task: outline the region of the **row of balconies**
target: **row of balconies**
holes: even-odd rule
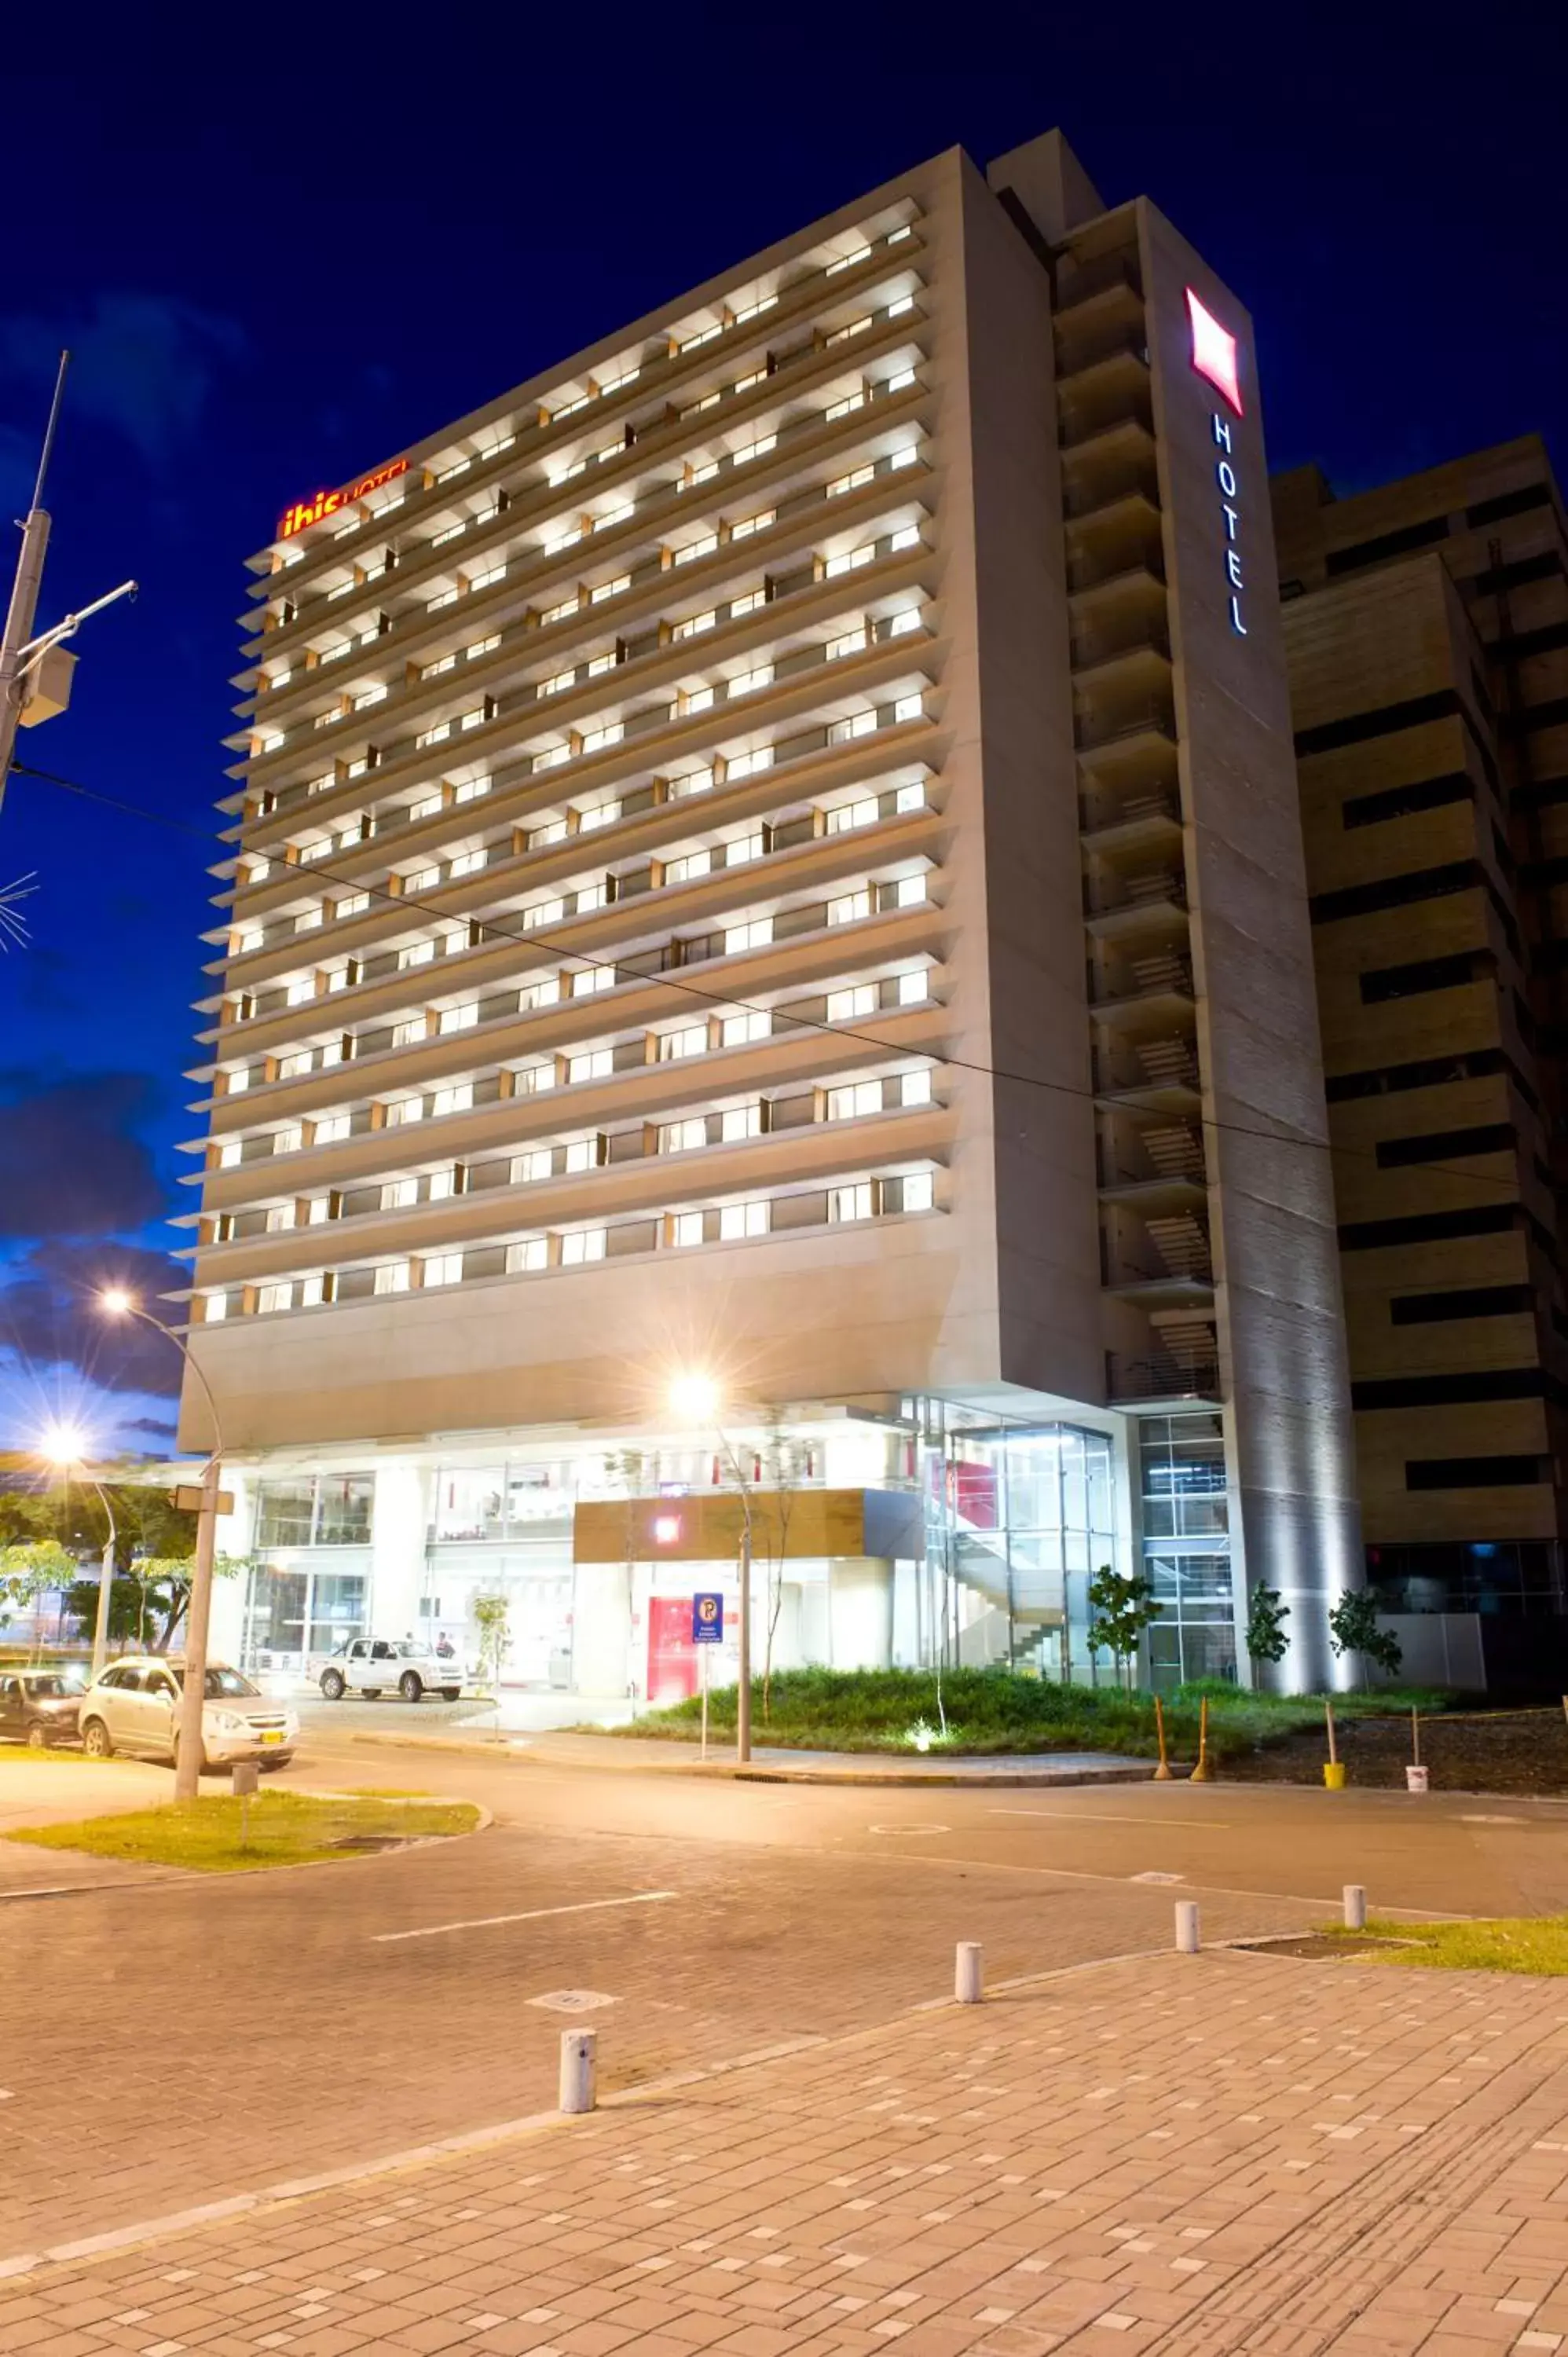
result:
[[[812,495],[811,473],[834,467],[844,447],[918,414],[929,394],[918,376],[920,314],[911,308],[874,325],[854,355],[859,371],[884,361],[888,370],[871,391],[862,376],[854,393],[761,432],[736,455],[695,463],[683,456],[692,442],[692,426],[672,425],[660,435],[658,450],[639,443],[582,477],[493,494],[485,507],[428,539],[380,544],[372,559],[245,648],[248,655],[264,654],[269,676],[288,668],[284,684],[263,688],[259,670],[241,673],[234,683],[257,689],[242,706],[282,726],[321,688],[322,659],[342,643],[362,641],[370,623],[384,613],[398,653],[424,661],[480,609],[472,600],[504,581],[505,592],[489,600],[490,608],[512,608],[538,574],[563,557],[581,563],[591,544],[596,560],[607,545],[623,550],[631,522],[640,537],[674,528],[678,546],[717,527],[719,507],[732,506],[736,493],[787,508]],[[822,379],[843,372],[837,355],[815,372]],[[681,471],[646,477],[654,463]],[[768,378],[767,398],[776,402],[778,378]],[[311,644],[329,630],[332,635],[324,647]]]
[[[883,482],[875,530],[845,554],[855,561],[838,568],[828,559],[811,577],[726,623],[722,638],[709,643],[652,640],[633,661],[575,677],[570,686],[502,712],[465,727],[464,717],[486,694],[507,691],[506,670],[487,664],[463,682],[464,696],[445,738],[433,736],[435,722],[392,745],[383,740],[345,749],[315,777],[260,785],[244,799],[242,833],[247,853],[287,863],[301,816],[307,813],[313,833],[363,818],[366,796],[375,796],[376,814],[396,801],[416,808],[448,779],[484,780],[510,759],[509,785],[581,758],[584,749],[604,750],[612,777],[637,764],[639,736],[682,725],[671,716],[671,697],[720,660],[763,656],[783,635],[828,621],[851,593],[862,611],[869,601],[921,587],[930,563],[918,500],[899,504],[906,522],[889,520]],[[710,710],[691,715],[697,726],[693,756],[722,720]],[[765,697],[753,695],[752,706],[765,709]],[[519,735],[537,740],[520,748]],[[853,594],[839,584],[853,577]],[[622,734],[605,737],[613,723]]]
[[[752,307],[716,335],[681,341],[670,339],[602,367],[600,379],[584,378],[588,390],[552,403],[553,396],[534,397],[514,414],[491,419],[481,431],[492,438],[485,445],[475,433],[470,452],[442,467],[437,459],[399,479],[399,491],[363,506],[361,525],[373,529],[394,508],[411,521],[435,515],[454,496],[448,487],[460,479],[466,491],[490,487],[532,467],[560,462],[587,433],[628,425],[653,394],[665,396],[644,423],[644,431],[667,414],[672,393],[698,396],[723,357],[725,371],[744,353],[743,376],[765,359],[767,344],[816,307],[831,285],[835,311],[864,296],[892,261],[902,273],[912,269],[925,247],[913,228],[875,241],[849,269],[809,269],[768,303]],[[275,602],[280,573],[290,578],[286,595],[295,600],[327,570],[342,562],[338,545],[357,529],[354,519],[339,511],[329,522],[308,528],[302,537],[267,548],[253,563],[265,576],[252,594]],[[684,397],[677,406],[690,411],[695,403]]]
[[[878,1173],[838,1186],[785,1191],[768,1198],[671,1211],[582,1229],[546,1231],[419,1256],[400,1256],[344,1270],[324,1270],[201,1291],[192,1297],[197,1323],[317,1308],[504,1276],[542,1275],[659,1251],[762,1240],[773,1234],[930,1213],[938,1209],[934,1173],[914,1172]]]

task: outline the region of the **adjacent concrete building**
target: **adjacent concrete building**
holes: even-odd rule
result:
[[[1562,504],[1542,445],[1531,436],[1348,499],[1337,499],[1314,468],[1278,478],[1273,499],[1315,935],[1369,1568],[1391,1608],[1562,1612],[1565,1519],[1563,1424],[1568,1345],[1562,1268],[1562,1208],[1568,1174],[1568,549]]]
[[[1359,1576],[1345,1352],[1290,719],[1251,328],[1243,308],[1146,199],[1107,210],[1054,133],[980,171],[955,149],[755,256],[332,493],[295,501],[256,559],[205,1053],[192,1329],[242,1493],[231,1541],[259,1562],[228,1638],[251,1658],[301,1664],[354,1631],[438,1626],[467,1645],[475,1593],[507,1589],[518,1679],[633,1701],[689,1681],[691,1588],[735,1579],[725,1555],[693,1568],[694,1509],[626,1516],[627,1555],[607,1563],[599,1501],[679,1498],[743,1480],[786,1501],[768,1593],[777,1660],[1006,1659],[1094,1675],[1083,1589],[1101,1562],[1149,1569],[1165,1609],[1150,1641],[1155,1674],[1241,1674],[1248,1581],[1285,1591],[1294,1684],[1328,1675],[1325,1603]],[[700,1369],[725,1399],[724,1433],[680,1428],[671,1386]],[[785,1511],[818,1489],[837,1509]]]

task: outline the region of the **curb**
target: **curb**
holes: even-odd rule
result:
[[[355,1744],[485,1759],[495,1764],[573,1769],[615,1775],[638,1773],[745,1781],[902,1787],[906,1789],[1089,1785],[1152,1781],[1154,1764],[1130,1759],[1125,1766],[1090,1770],[916,1770],[891,1766],[870,1768],[797,1768],[782,1763],[740,1766],[723,1760],[703,1762],[681,1759],[657,1762],[640,1758],[622,1761],[551,1753],[548,1749],[363,1729],[349,1731],[349,1739]]]

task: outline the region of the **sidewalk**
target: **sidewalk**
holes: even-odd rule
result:
[[[1477,2357],[1568,2347],[1568,1999],[1556,1982],[1420,1973],[1212,1950],[1192,1960],[1163,1952],[996,1989],[983,2008],[939,2008],[688,2083],[644,2088],[583,2121],[530,2123],[317,2193],[300,2186],[239,2216],[0,2283],[0,2349],[75,2357],[109,2350],[157,2357],[474,2351],[507,2357],[1088,2357],[1091,2354]]]
[[[695,1742],[655,1738],[626,1738],[579,1732],[481,1737],[459,1723],[448,1733],[434,1727],[417,1731],[352,1729],[348,1738],[356,1744],[463,1753],[495,1760],[751,1781],[864,1785],[1002,1786],[1147,1782],[1153,1775],[1154,1762],[1112,1753],[1052,1752],[1010,1755],[896,1755],[812,1750],[756,1745],[747,1767],[736,1765],[733,1738],[713,1739],[705,1764]]]

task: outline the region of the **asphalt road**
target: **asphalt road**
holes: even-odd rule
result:
[[[462,1792],[494,1811],[494,1828],[476,1839],[296,1872],[0,1900],[0,1967],[13,1994],[0,2034],[8,2166],[0,2183],[0,2257],[295,2175],[343,2166],[539,2109],[552,2102],[559,2030],[583,2018],[599,2028],[603,2085],[637,2083],[783,2042],[878,2023],[950,1990],[954,1942],[981,1939],[991,1981],[1168,1945],[1173,1897],[1198,1897],[1209,1937],[1241,1936],[1321,1921],[1348,1879],[1367,1884],[1375,1905],[1469,1913],[1568,1909],[1568,1826],[1560,1805],[1185,1784],[1075,1789],[809,1789],[565,1766],[526,1753],[499,1760],[374,1747],[317,1724],[283,1782]],[[582,2015],[538,2003],[565,1990],[608,2000]]]

